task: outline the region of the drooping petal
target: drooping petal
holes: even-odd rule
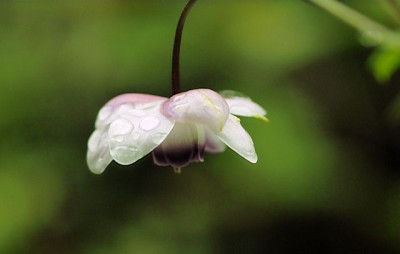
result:
[[[219,139],[217,135],[216,135],[210,130],[206,129],[206,138],[205,151],[209,153],[220,153],[226,150],[226,145]]]
[[[257,163],[257,155],[255,151],[253,142],[250,136],[246,131],[240,124],[240,119],[232,115],[230,115],[224,126],[222,132],[218,134],[219,139],[223,142],[229,147],[243,157],[249,161],[253,163]]]
[[[171,166],[175,168],[180,168],[186,166],[190,163],[194,161],[203,161],[203,155],[205,147],[205,134],[203,125],[193,124],[189,124],[175,123],[175,125],[170,133],[163,143],[158,146],[153,152],[154,163],[161,166]]]
[[[265,121],[269,120],[265,117],[266,113],[266,112],[261,106],[254,102],[249,98],[237,92],[236,92],[229,90],[225,90],[220,92],[220,94],[224,97],[226,101],[229,106],[230,113],[236,115],[250,117],[254,117],[259,118]]]
[[[163,103],[162,110],[163,114],[177,122],[184,123],[202,124],[208,127],[214,131],[221,131],[229,114],[229,109],[228,105],[223,97],[214,91],[207,89],[196,89],[174,95],[167,101]]]
[[[127,104],[120,105],[116,110],[118,113],[117,119],[113,120],[109,127],[108,134],[110,150],[110,154],[115,161],[120,164],[125,165],[131,164],[149,153],[161,143],[167,136],[170,132],[174,124],[174,122],[165,117],[160,110],[162,100],[161,102],[156,103],[152,102],[148,103],[135,105]]]
[[[167,98],[162,97],[158,96],[143,94],[130,93],[126,94],[123,94],[113,98],[102,107],[97,116],[95,125],[97,129],[107,128],[111,122],[118,118],[119,115],[130,109],[132,106],[136,108],[148,107],[150,106],[157,105],[167,100]]]
[[[108,134],[106,131],[96,130],[91,134],[88,143],[87,160],[88,166],[91,171],[96,174],[101,174],[109,164],[112,160],[109,150],[108,139]]]

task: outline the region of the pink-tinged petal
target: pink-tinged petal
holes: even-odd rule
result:
[[[266,112],[261,106],[254,102],[249,98],[239,93],[229,90],[224,90],[226,91],[221,91],[220,93],[225,99],[228,105],[229,105],[230,113],[236,115],[250,117],[254,117],[259,118],[263,120],[268,121],[268,120],[269,119],[265,118]]]
[[[163,101],[167,100],[167,98],[153,95],[143,94],[131,93],[127,93],[129,94],[123,94],[115,97],[105,104],[108,106],[114,106],[112,107],[118,106],[122,104],[126,104],[128,103],[134,105],[142,104],[146,104],[159,101]]]
[[[167,98],[152,95],[142,94],[128,93],[130,94],[123,94],[113,98],[102,107],[97,116],[95,126],[99,129],[103,129],[108,128],[111,122],[118,118],[119,115],[124,112],[132,106],[138,109],[140,109],[157,105],[167,100]]]
[[[87,161],[88,166],[91,171],[96,174],[101,174],[109,164],[112,160],[109,150],[108,139],[108,135],[106,131],[95,130],[91,135],[88,142]]]
[[[240,119],[232,115],[230,115],[224,126],[222,132],[218,134],[219,139],[223,142],[229,147],[243,157],[249,161],[253,163],[257,163],[257,155],[255,151],[253,142],[250,136],[240,124]]]
[[[171,166],[175,168],[181,168],[188,165],[189,163],[194,162],[203,161],[203,155],[205,147],[205,136],[204,127],[201,125],[189,124],[175,123],[175,125],[170,133],[163,143],[158,146],[153,152],[154,163],[160,166]]]
[[[108,132],[110,151],[112,158],[118,163],[124,165],[132,164],[150,152],[162,142],[163,142],[174,126],[174,122],[165,117],[160,110],[161,104],[159,100],[157,103],[152,102],[141,104],[122,104],[114,110],[119,113],[118,114],[117,118],[111,122]]]
[[[206,140],[205,151],[209,153],[220,153],[225,151],[226,149],[226,145],[219,139],[217,135],[216,135],[211,131],[207,129],[206,130]]]
[[[207,89],[196,89],[174,95],[167,101],[163,103],[162,110],[163,114],[177,122],[184,123],[202,124],[208,127],[214,131],[221,131],[229,114],[229,108],[224,98],[214,91]]]

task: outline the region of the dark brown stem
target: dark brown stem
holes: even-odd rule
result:
[[[188,15],[191,9],[196,2],[198,0],[189,0],[182,13],[179,20],[176,31],[175,36],[173,51],[172,64],[172,95],[176,94],[180,92],[180,73],[179,75],[180,67],[180,48],[183,29],[186,18]]]

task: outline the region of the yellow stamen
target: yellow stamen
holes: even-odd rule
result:
[[[241,122],[240,118],[237,117],[232,115],[234,117],[234,121],[235,120],[240,123]]]
[[[222,115],[213,101],[206,93],[200,90],[199,91],[203,97],[205,102],[207,102],[216,113],[217,113],[220,125],[219,127],[220,131],[222,131],[224,124],[222,121]]]
[[[260,115],[255,115],[254,117],[258,119],[262,120],[267,123],[271,121],[270,120],[264,116]]]

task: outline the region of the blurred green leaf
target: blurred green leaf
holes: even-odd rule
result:
[[[395,72],[399,69],[400,65],[400,48],[393,48],[391,49],[382,47],[375,50],[373,54],[369,57],[368,63],[377,81],[381,83],[387,82]]]

